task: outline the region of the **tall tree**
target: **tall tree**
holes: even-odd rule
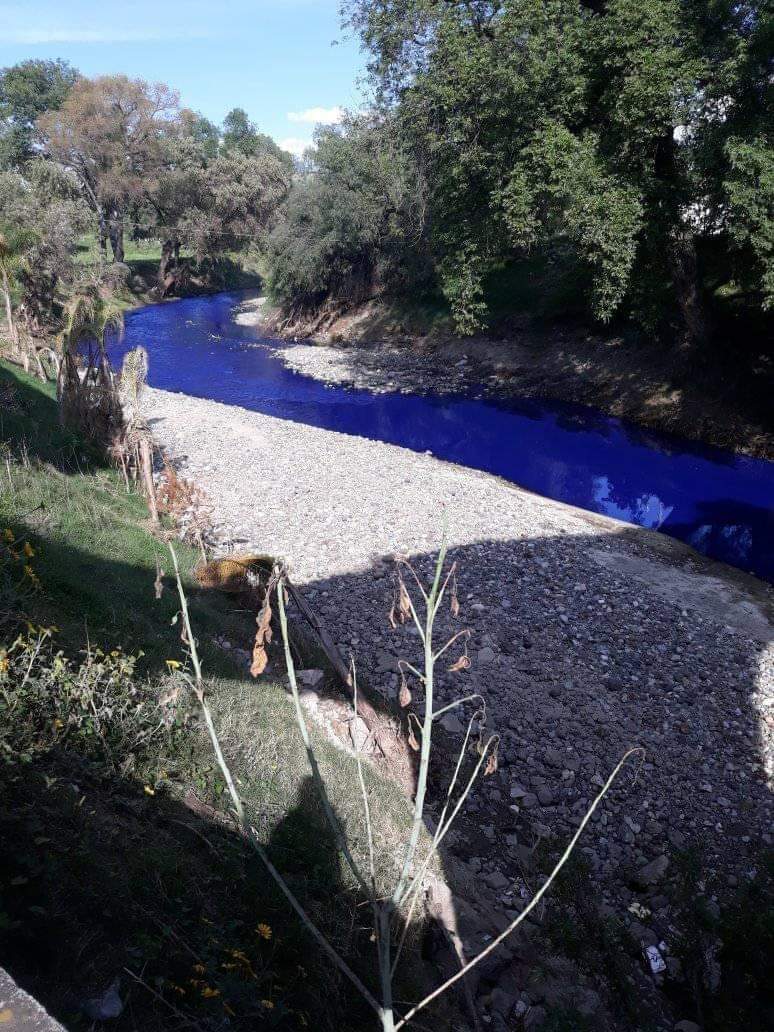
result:
[[[587,276],[590,308],[603,321],[622,310],[688,344],[700,344],[708,335],[698,246],[716,237],[736,251],[739,274],[753,277],[763,298],[772,296],[772,82],[770,58],[773,29],[770,4],[729,0],[452,0],[351,0],[346,6],[349,20],[372,54],[371,68],[382,105],[396,112],[430,185],[428,221],[441,282],[462,329],[473,330],[486,318],[482,284],[489,268],[532,247],[570,249]]]
[[[23,173],[12,171],[0,172],[0,222],[25,235],[27,242],[24,262],[18,270],[17,289],[20,295],[19,312],[30,334],[40,333],[56,314],[58,290],[63,283],[69,287],[74,278],[75,269],[74,256],[78,237],[90,224],[89,212],[82,200],[76,183],[72,176],[53,163],[39,158],[26,163]]]
[[[80,184],[84,196],[95,215],[103,254],[109,237],[115,262],[124,260],[124,234],[126,215],[131,206],[142,199],[148,182],[155,174],[163,160],[162,140],[178,113],[178,96],[164,84],[152,85],[120,75],[77,80],[60,109],[44,114],[37,122],[48,154],[74,173]]]
[[[258,157],[262,155],[268,155],[282,162],[291,173],[294,167],[292,155],[281,149],[271,137],[258,131],[256,124],[249,120],[246,112],[240,108],[234,108],[226,116],[223,123],[222,150],[224,154],[239,153],[249,157]]]
[[[37,119],[47,111],[61,107],[79,74],[64,60],[28,60],[0,70],[0,168],[17,169],[34,154],[34,130]]]

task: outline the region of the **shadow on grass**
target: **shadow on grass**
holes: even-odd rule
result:
[[[304,928],[288,918],[287,904],[255,855],[215,810],[192,798],[191,805],[164,791],[148,797],[143,785],[129,780],[104,782],[74,756],[53,752],[38,756],[26,767],[0,766],[0,963],[70,1029],[93,1027],[84,1007],[118,979],[125,1011],[110,1025],[117,1030],[195,1028],[360,1030],[369,1027],[368,1011],[346,992],[325,958],[312,948]],[[340,885],[337,854],[308,778],[300,783],[296,802],[271,833],[267,850],[299,897],[356,964],[361,942],[367,934],[353,923],[357,903]]]

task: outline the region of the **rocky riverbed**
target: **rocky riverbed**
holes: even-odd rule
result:
[[[577,956],[560,941],[563,917],[576,930],[614,926],[623,938],[615,948],[629,965],[621,978],[636,991],[637,1008],[651,1011],[655,1029],[693,1020],[686,967],[698,941],[700,975],[710,993],[719,978],[717,934],[693,930],[688,917],[696,904],[717,915],[759,869],[771,839],[774,706],[774,608],[771,589],[755,579],[710,562],[667,538],[532,495],[498,479],[402,449],[180,395],[149,389],[144,408],[158,443],[207,494],[221,547],[282,555],[345,654],[354,653],[371,686],[391,699],[399,690],[398,659],[417,660],[418,638],[408,624],[392,630],[386,617],[394,595],[393,556],[409,555],[421,576],[430,572],[444,524],[458,572],[460,618],[445,615],[438,635],[468,626],[470,670],[441,676],[440,702],[474,691],[486,700],[488,725],[501,734],[499,769],[473,793],[464,818],[452,834],[444,860],[459,896],[461,932],[472,952],[521,908],[539,883],[547,861],[576,828],[597,790],[627,747],[642,745],[646,756],[618,782],[580,843],[578,897],[569,904],[550,903],[524,937],[483,966],[474,986],[481,1013],[491,1028],[537,1027],[546,1013],[561,1005],[620,1029],[621,987],[609,971],[589,970],[594,944]],[[443,746],[451,756],[463,733],[462,710],[443,718]],[[544,961],[538,978],[530,958],[538,940]],[[438,791],[447,767],[442,761],[435,773]]]

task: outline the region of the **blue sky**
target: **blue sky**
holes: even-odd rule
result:
[[[311,139],[315,121],[335,121],[339,107],[355,107],[361,95],[357,83],[365,63],[356,41],[346,37],[339,26],[339,0],[185,0],[28,0],[7,4],[0,1],[0,67],[31,57],[46,58],[63,57],[87,75],[121,72],[147,80],[165,82],[180,92],[181,102],[219,123],[231,107],[242,106],[262,130],[296,152]]]

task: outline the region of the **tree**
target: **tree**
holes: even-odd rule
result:
[[[416,162],[426,173],[431,243],[440,281],[462,330],[474,331],[487,317],[482,286],[489,270],[534,248],[570,250],[585,273],[590,312],[604,322],[620,312],[632,315],[643,325],[690,346],[701,344],[709,335],[699,250],[717,237],[742,278],[754,280],[763,299],[771,282],[772,234],[767,197],[772,169],[770,53],[774,27],[766,4],[718,0],[688,4],[675,0],[353,0],[346,5],[348,19],[369,50],[378,101],[400,120]],[[744,189],[752,175],[757,189]]]
[[[270,156],[284,164],[290,173],[294,170],[293,156],[280,148],[270,136],[258,132],[257,127],[248,117],[246,112],[240,108],[234,108],[226,116],[223,123],[222,150],[224,154],[237,152],[249,157]]]
[[[110,238],[114,261],[122,263],[124,256],[124,232],[126,215],[131,205],[141,201],[149,181],[156,173],[162,161],[162,140],[178,112],[178,96],[164,84],[149,84],[118,75],[78,80],[59,109],[45,114],[37,122],[48,154],[75,174],[85,198],[96,217],[102,252],[106,252],[106,239]]]
[[[74,257],[78,236],[89,226],[89,214],[73,177],[51,162],[38,158],[27,163],[23,173],[8,171],[0,173],[0,222],[23,234],[27,242],[24,262],[18,270],[17,287],[21,294],[19,310],[28,332],[36,335],[55,317],[58,290],[61,284],[71,284],[75,273]]]
[[[34,154],[34,133],[36,120],[46,112],[61,107],[79,74],[66,61],[28,60],[0,70],[0,168],[12,169],[18,168]]]
[[[10,227],[2,227],[0,231],[0,286],[3,292],[8,333],[13,347],[18,351],[20,347],[19,335],[13,310],[12,290],[27,260],[27,253],[32,241],[31,232]]]
[[[229,251],[237,251],[261,244],[277,210],[286,197],[290,184],[290,175],[286,165],[270,155],[264,154],[252,157],[236,152],[228,154],[222,154],[204,170],[202,181],[203,189],[201,199],[190,213],[185,223],[186,237],[200,261],[218,256]]]
[[[395,119],[367,115],[348,118],[342,126],[319,129],[310,172],[295,182],[286,209],[272,235],[269,247],[271,273],[269,286],[276,300],[290,307],[312,308],[328,298],[341,303],[353,303],[386,287],[396,292],[423,289],[432,275],[425,243],[425,215],[426,189],[421,176],[397,130]]]
[[[186,109],[181,109],[179,118],[181,134],[194,141],[199,148],[205,160],[213,160],[218,154],[220,143],[220,131],[216,125],[199,113]]]
[[[112,330],[120,331],[123,326],[123,312],[117,301],[100,286],[91,284],[72,294],[64,309],[63,353],[58,376],[57,393],[62,424],[74,426],[105,443],[109,441],[122,424],[121,405],[107,353],[107,335]],[[81,371],[80,352],[83,347],[87,348],[86,369]]]

